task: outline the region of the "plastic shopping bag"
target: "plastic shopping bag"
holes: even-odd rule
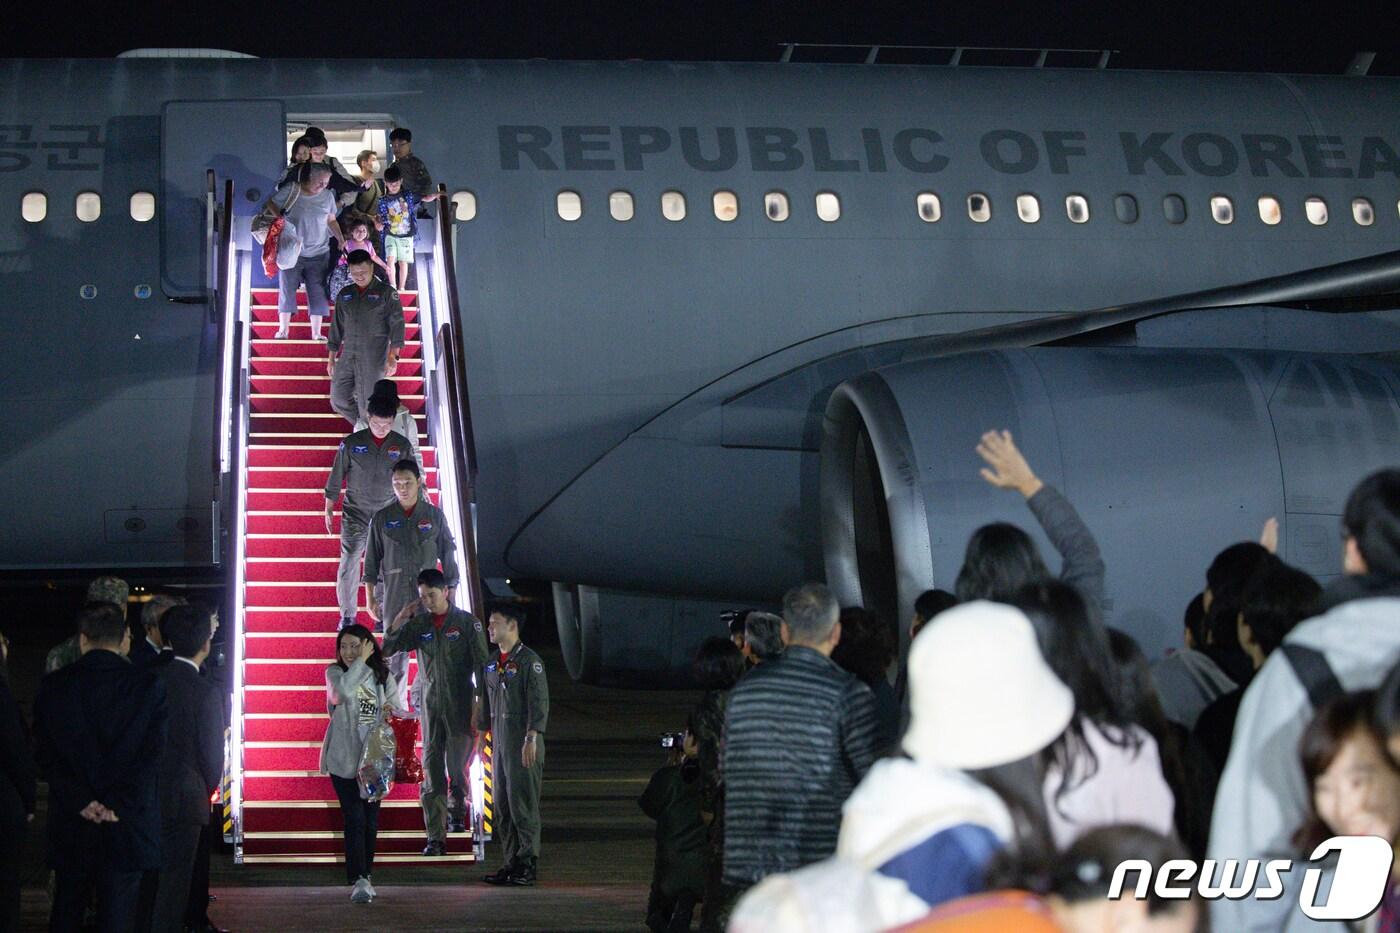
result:
[[[418,723],[416,719],[391,716],[390,723],[395,734],[396,742],[395,770],[394,779],[399,782],[421,784],[424,778],[423,767],[415,749],[418,731]]]
[[[369,727],[362,752],[357,775],[361,798],[371,802],[378,802],[386,798],[393,788],[395,772],[396,739],[393,726],[381,721]]]
[[[303,246],[303,241],[295,226],[284,223],[278,241],[276,251],[276,265],[279,270],[289,270],[295,267],[300,259]]]

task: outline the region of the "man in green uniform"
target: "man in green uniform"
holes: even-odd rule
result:
[[[404,607],[418,599],[417,579],[421,570],[441,568],[446,580],[449,600],[458,582],[459,574],[455,558],[456,544],[447,526],[445,514],[420,495],[420,470],[411,458],[403,458],[393,466],[391,482],[396,501],[377,512],[371,521],[364,565],[367,609],[373,618],[386,623],[394,619]],[[400,707],[406,707],[408,686],[406,676],[407,656],[406,651],[390,659],[390,668],[398,684]],[[375,589],[381,582],[383,586],[382,603]]]
[[[417,575],[419,599],[403,607],[389,625],[383,645],[385,656],[417,650],[419,664],[416,684],[421,692],[420,719],[423,728],[424,778],[419,790],[428,842],[422,853],[427,856],[444,855],[449,819],[454,833],[466,830],[466,764],[473,745],[480,694],[479,683],[489,655],[482,623],[469,613],[449,603],[446,580],[441,571],[428,568]],[[445,793],[450,789],[450,805]]]
[[[330,398],[332,408],[354,425],[367,418],[367,403],[377,380],[394,375],[405,339],[405,320],[398,291],[374,278],[372,261],[367,251],[355,250],[347,259],[352,284],[333,297],[335,304],[329,333],[327,373],[331,379]]]
[[[103,576],[92,580],[87,591],[87,601],[110,603],[117,606],[125,618],[128,609],[129,587],[126,581],[114,576]],[[82,656],[79,644],[79,635],[76,633],[56,646],[47,654],[44,669],[46,674],[63,668],[77,661]]]
[[[370,398],[368,414],[368,426],[347,436],[340,444],[325,485],[324,520],[327,534],[333,533],[333,512],[344,486],[340,533],[340,553],[336,589],[341,628],[355,623],[357,612],[357,593],[360,576],[360,563],[366,549],[371,520],[375,514],[395,501],[391,480],[393,466],[413,453],[409,439],[391,429],[396,413],[396,405],[384,398]]]
[[[501,869],[483,878],[488,884],[529,886],[535,884],[540,840],[539,802],[544,751],[543,737],[548,717],[548,688],[541,657],[520,642],[521,611],[516,606],[504,605],[493,609],[489,616],[489,634],[499,651],[485,666],[486,700],[490,710],[494,752],[495,828],[502,841],[505,862]]]

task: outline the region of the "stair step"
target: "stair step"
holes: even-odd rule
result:
[[[324,684],[324,669],[327,664],[323,664],[315,685],[302,684],[273,686],[263,685],[245,686],[243,713],[272,714],[326,713],[326,690]]]
[[[318,741],[325,735],[329,716],[322,714],[253,714],[244,716],[242,725],[244,741]]]
[[[250,467],[248,476],[247,489],[252,490],[291,489],[316,491],[324,495],[324,486],[329,474],[329,466],[322,468],[312,467],[276,466],[274,467]],[[425,471],[427,481],[430,491],[436,489],[437,471],[435,467],[427,467]]]
[[[279,292],[277,288],[254,287],[251,291],[252,306],[269,306],[275,309],[279,298]],[[399,292],[401,304],[405,307],[416,306],[418,291],[414,290],[403,290]],[[298,307],[304,309],[307,304],[307,293],[302,286],[296,293]]]
[[[343,845],[338,833],[328,833],[323,834],[307,833],[294,833],[282,835],[262,834],[250,838],[245,836],[244,849],[245,855],[250,852],[258,856],[297,855],[300,861],[307,861],[306,855],[319,855],[331,860],[339,860]],[[471,840],[465,834],[447,840],[448,856],[428,859],[421,856],[421,850],[426,842],[421,826],[417,829],[380,832],[376,842],[375,860],[377,865],[392,860],[394,856],[408,857],[425,862],[471,861]],[[322,778],[328,784],[330,779]]]
[[[271,323],[275,324],[279,322],[279,314],[275,303],[269,304],[250,304],[250,310],[253,321],[257,323]],[[418,310],[414,305],[405,304],[401,301],[404,306],[405,323],[416,321],[418,316]],[[303,316],[299,313],[292,318],[294,324]],[[305,311],[305,304],[304,299],[299,306],[299,312]]]
[[[338,558],[340,550],[338,535],[317,534],[307,535],[250,535],[246,539],[246,553],[248,557],[293,557],[297,556]]]
[[[323,607],[303,607],[245,608],[245,637],[256,633],[302,633],[313,634],[336,631],[339,621],[339,612],[333,603]],[[358,623],[373,630],[375,622],[363,608],[363,587],[359,600],[361,607],[356,619]]]
[[[250,467],[296,467],[315,468],[329,472],[340,440],[335,440],[319,445],[308,444],[298,445],[250,445],[248,449]],[[419,451],[426,467],[432,468],[436,465],[435,448],[420,445]]]
[[[324,657],[320,659],[308,660],[301,659],[272,661],[249,658],[244,659],[245,675],[245,684],[257,686],[299,686],[324,684],[325,672],[329,660]]]
[[[318,517],[316,527],[307,529],[304,533],[324,532],[323,512],[325,499],[323,488],[287,489],[277,490],[249,489],[246,494],[247,507],[251,513],[284,512],[314,512]],[[440,495],[438,491],[430,487],[426,497],[434,504],[440,503]],[[332,527],[339,533],[339,522]]]
[[[296,801],[321,798],[331,792],[329,778],[317,771],[309,770],[260,772],[245,771],[243,788],[245,799],[261,801]],[[387,799],[418,801],[418,784],[395,783]]]
[[[343,826],[343,819],[337,801],[307,801],[314,806],[285,806],[244,808],[244,829],[251,833],[276,832],[339,832]],[[381,831],[415,831],[421,839],[423,832],[423,812],[417,800],[390,800],[381,804],[379,812],[379,826]],[[450,834],[450,839],[469,840],[469,834]]]
[[[312,395],[329,398],[330,380],[322,373],[318,375],[292,376],[271,376],[251,375],[251,392],[258,393]],[[421,375],[405,376],[397,375],[392,378],[400,395],[423,395],[425,380]]]
[[[308,391],[295,393],[253,393],[249,395],[250,412],[280,414],[303,413],[320,414],[333,411],[330,404],[329,394],[316,394]],[[425,413],[425,397],[421,395],[400,395],[400,404],[416,415]]]
[[[255,320],[252,324],[252,332],[255,339],[272,339],[280,325],[274,313],[274,320],[265,322]],[[309,321],[299,321],[295,319],[289,323],[289,334],[291,339],[308,339],[311,334],[311,325]],[[405,340],[416,340],[420,331],[420,324],[405,322]],[[323,324],[323,334],[329,326],[329,320]]]
[[[284,434],[332,435],[342,438],[353,430],[354,425],[341,416],[330,411],[316,413],[290,414],[274,414],[253,412],[249,414],[250,435],[267,433]],[[427,424],[426,415],[416,414],[414,418],[421,437],[427,434]]]
[[[323,344],[320,352],[312,355],[281,355],[273,353],[265,356],[254,356],[249,359],[250,372],[260,375],[305,375],[325,377],[325,361],[328,354]],[[407,376],[420,375],[422,371],[422,363],[419,359],[401,357],[395,376]]]
[[[265,356],[276,358],[320,358],[323,362],[328,355],[328,349],[325,342],[306,339],[301,340],[288,338],[283,340],[267,339],[254,339],[250,341],[252,355],[259,357]],[[401,358],[417,359],[421,357],[421,341],[405,341],[401,351]]]

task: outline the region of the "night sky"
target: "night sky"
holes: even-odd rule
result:
[[[107,57],[129,48],[153,46],[218,47],[269,57],[381,58],[390,48],[403,57],[699,60],[774,61],[785,42],[1115,49],[1112,67],[1340,73],[1359,49],[1379,52],[1372,74],[1400,75],[1400,3],[1221,2],[1182,4],[1167,2],[983,3],[715,3],[693,2],[531,4],[502,2],[486,5],[411,2],[366,3],[317,1],[308,3],[146,3],[125,12],[110,6],[101,15],[82,18],[40,1],[17,5],[5,13],[0,55],[19,57]],[[864,51],[803,50],[799,59],[858,60]],[[1015,56],[984,54],[968,63],[1016,63]],[[889,51],[881,60],[919,61],[922,53]]]

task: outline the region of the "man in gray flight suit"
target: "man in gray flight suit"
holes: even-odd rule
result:
[[[391,480],[392,469],[399,461],[412,457],[411,445],[407,438],[390,429],[396,413],[394,404],[385,399],[370,399],[368,415],[368,427],[348,435],[340,444],[325,486],[324,520],[327,533],[333,534],[333,512],[343,486],[345,491],[340,530],[340,554],[336,591],[342,628],[355,622],[361,560],[366,550],[370,523],[377,512],[395,501]]]
[[[495,830],[502,840],[505,862],[499,871],[483,877],[488,884],[528,886],[536,883],[540,835],[539,804],[549,699],[547,682],[540,656],[520,642],[521,610],[511,604],[493,608],[489,616],[489,635],[500,651],[485,667],[486,700],[490,710],[492,728]]]
[[[382,651],[390,657],[416,649],[419,667],[415,684],[421,692],[420,720],[423,729],[424,779],[419,789],[427,838],[424,856],[445,855],[446,832],[466,831],[466,765],[477,734],[481,680],[489,653],[481,621],[449,602],[444,574],[434,568],[421,571],[417,578],[419,599],[402,607],[388,627]]]
[[[373,277],[373,263],[368,251],[356,250],[350,254],[348,264],[352,284],[335,296],[335,307],[329,332],[327,372],[331,379],[330,395],[332,408],[353,425],[366,417],[368,399],[377,380],[394,374],[405,338],[404,315],[398,291]]]
[[[396,500],[375,514],[371,522],[364,566],[367,606],[372,617],[386,622],[393,620],[404,607],[418,599],[417,578],[422,570],[437,568],[439,561],[447,584],[449,600],[460,578],[455,558],[456,544],[447,526],[444,513],[420,495],[421,476],[417,463],[405,457],[393,466],[392,485]],[[400,708],[407,707],[407,652],[390,657],[390,668],[398,684]],[[382,601],[376,596],[376,586],[383,583]]]

